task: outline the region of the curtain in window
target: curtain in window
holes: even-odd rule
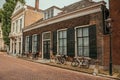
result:
[[[32,38],[32,53],[36,53],[37,51],[37,35],[33,35]]]
[[[61,30],[63,31],[58,31],[58,53],[61,55],[66,55],[67,53],[67,34],[66,30]]]
[[[77,33],[76,31],[77,39],[77,55],[80,56],[89,56],[89,29],[87,28],[77,28]]]
[[[29,52],[29,36],[26,36],[25,45],[26,43],[25,48],[25,52]]]

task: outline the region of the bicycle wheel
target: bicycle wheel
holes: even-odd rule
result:
[[[72,61],[71,64],[71,66],[76,67],[80,66],[79,65],[79,62],[77,61]]]
[[[58,64],[59,62],[58,58],[55,58],[55,63]]]
[[[65,58],[61,58],[61,63],[64,64],[65,60]]]
[[[87,68],[88,70],[89,66],[89,61],[85,60],[87,61],[83,61],[85,62],[83,63],[86,69]]]

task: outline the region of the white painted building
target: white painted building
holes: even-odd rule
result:
[[[11,17],[11,31],[9,35],[10,39],[10,53],[14,55],[21,55],[23,51],[22,48],[23,50],[22,45],[23,40],[22,35],[23,35],[22,32],[23,28],[28,26],[32,24],[42,18],[43,18],[43,14],[42,10],[39,9],[39,0],[36,0],[35,8],[21,3],[19,2],[17,2],[17,4]]]

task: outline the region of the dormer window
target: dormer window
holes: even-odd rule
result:
[[[53,13],[54,10],[52,9],[48,9],[50,10],[46,10],[44,13],[45,20],[46,19],[52,18],[54,14],[53,15],[54,11]]]
[[[63,11],[59,8],[55,6],[54,6],[50,7],[50,8],[45,10],[44,13],[44,19],[48,19],[53,17],[57,15],[61,12]]]

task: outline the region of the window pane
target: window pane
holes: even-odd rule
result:
[[[82,37],[82,29],[78,28],[80,29],[77,29],[77,37]]]
[[[88,28],[83,28],[83,36],[88,36]]]
[[[82,39],[84,40],[84,46],[89,46],[89,39],[90,38],[86,37]]]
[[[59,46],[62,46],[63,43],[61,38],[59,41]]]
[[[46,39],[50,39],[50,33],[45,33],[43,37],[44,41]]]
[[[62,32],[59,32],[59,38],[62,38]]]
[[[84,56],[89,56],[89,47],[84,47]]]
[[[83,42],[82,43],[82,38],[78,38],[78,46],[82,46]]]
[[[82,47],[78,47],[78,56],[82,56],[83,52],[83,51]]]
[[[37,35],[35,35],[35,41],[37,41]]]
[[[59,54],[62,54],[62,47],[59,47]]]
[[[64,47],[64,53],[63,51],[64,55],[66,55],[67,49],[67,47]]]
[[[63,38],[66,38],[67,36],[66,31],[63,31]]]
[[[63,39],[63,46],[67,46],[67,40],[65,39]]]

